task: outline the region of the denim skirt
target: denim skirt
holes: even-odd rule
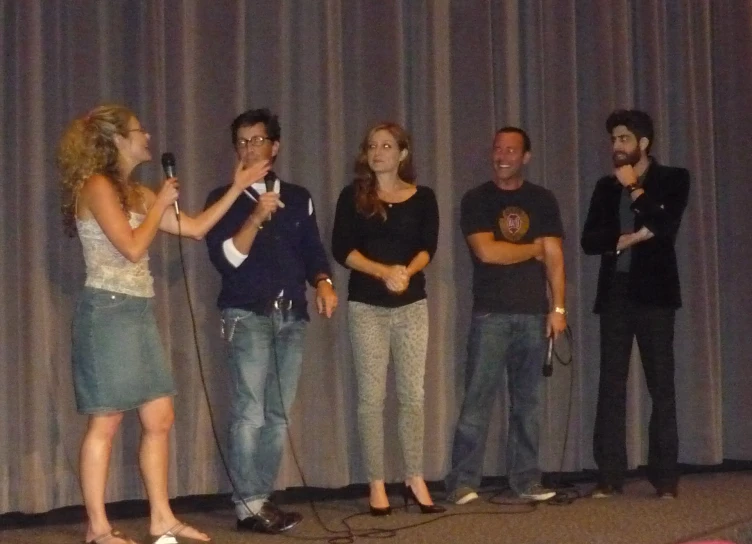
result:
[[[153,311],[153,298],[137,297],[95,288],[85,287],[78,301],[74,316],[72,332],[72,356],[73,378],[77,408],[80,413],[89,414],[126,411],[138,407],[151,400],[176,394],[172,376],[166,362]]]

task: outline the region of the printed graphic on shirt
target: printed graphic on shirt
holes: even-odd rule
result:
[[[498,220],[499,225],[502,236],[507,240],[512,242],[516,242],[523,238],[528,231],[530,226],[530,219],[528,214],[521,208],[515,206],[511,206],[503,209]]]

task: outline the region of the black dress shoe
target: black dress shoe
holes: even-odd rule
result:
[[[599,484],[592,492],[590,496],[591,498],[600,499],[612,497],[614,495],[623,493],[622,486],[616,486],[609,484]]]
[[[419,506],[421,514],[437,514],[446,512],[446,508],[442,506],[434,504],[427,504],[421,503],[415,494],[411,486],[405,485],[403,489],[403,497],[405,505],[405,510],[407,511],[411,500]]]
[[[658,487],[656,490],[658,498],[663,499],[674,499],[678,497],[678,488],[675,486],[667,486],[665,487]]]
[[[293,523],[290,527],[284,528],[285,520],[285,513],[280,510],[271,503],[265,502],[257,513],[238,521],[236,526],[238,531],[247,531],[271,534],[278,534],[298,523]]]

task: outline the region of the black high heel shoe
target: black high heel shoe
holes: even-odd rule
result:
[[[371,506],[369,502],[369,511],[372,516],[388,516],[392,514],[391,506],[383,507],[383,508]]]
[[[414,501],[419,507],[422,514],[434,514],[443,513],[447,510],[442,506],[434,504],[424,504],[419,501],[412,488],[412,487],[406,484],[402,491],[405,504],[405,509],[407,512],[410,500]]]

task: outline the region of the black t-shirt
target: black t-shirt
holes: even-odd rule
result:
[[[334,258],[344,266],[349,253],[356,249],[367,258],[380,263],[390,265],[399,264],[407,266],[418,253],[426,250],[432,260],[436,250],[439,224],[438,208],[434,192],[427,186],[418,186],[415,194],[402,203],[385,203],[387,215],[386,222],[379,216],[367,218],[356,211],[354,186],[349,185],[341,192],[337,205],[332,236],[332,250]],[[401,295],[390,292],[381,280],[352,269],[348,287],[348,300],[384,307],[400,307],[426,298],[425,279],[423,270],[412,276],[407,289]]]
[[[465,237],[482,232],[492,232],[495,240],[524,244],[532,243],[538,237],[563,237],[563,229],[556,199],[551,191],[526,181],[516,190],[502,190],[492,180],[466,192],[462,200],[461,209],[461,228]],[[548,312],[545,264],[534,259],[510,265],[487,264],[480,262],[471,250],[474,268],[473,284],[474,312],[537,314]]]

